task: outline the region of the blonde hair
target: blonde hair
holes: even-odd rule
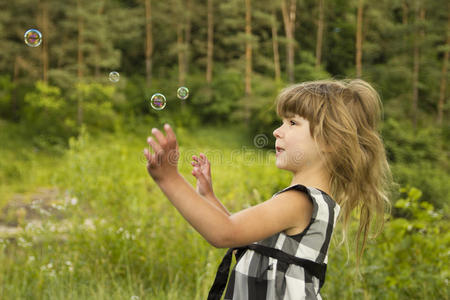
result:
[[[296,114],[308,120],[310,124],[310,133],[319,148],[327,151],[321,151],[321,155],[325,162],[325,166],[330,176],[329,185],[332,196],[341,208],[338,220],[343,220],[343,235],[341,245],[346,239],[351,213],[355,208],[359,209],[359,226],[356,238],[356,266],[357,272],[361,277],[359,266],[366,244],[372,219],[375,213],[378,229],[373,237],[377,236],[384,228],[384,214],[387,207],[389,213],[391,209],[390,196],[396,184],[393,180],[382,140],[378,132],[383,108],[381,100],[378,94],[370,84],[360,79],[351,79],[338,80],[331,79],[306,82],[292,85],[282,90],[276,100],[277,116],[285,118],[291,118]],[[348,242],[346,245],[348,254]]]

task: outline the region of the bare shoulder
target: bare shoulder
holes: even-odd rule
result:
[[[280,232],[284,232],[290,235],[303,231],[308,225],[312,216],[313,206],[307,194],[294,190],[289,190],[278,194],[263,202],[255,206],[249,207],[230,216],[230,225],[224,238],[219,242],[217,247],[233,247],[245,245],[262,240]]]
[[[309,224],[312,216],[313,209],[313,205],[307,194],[303,192],[296,190],[289,190],[284,192],[277,195],[278,201],[282,201],[292,209],[293,214],[292,227],[288,228],[283,232],[288,235],[293,235],[298,234],[304,231]]]

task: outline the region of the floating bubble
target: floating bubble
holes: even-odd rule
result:
[[[35,29],[30,29],[26,31],[24,35],[24,40],[26,44],[27,45],[31,47],[37,47],[41,44],[42,40],[42,36],[41,32]]]
[[[153,109],[158,110],[162,110],[166,105],[166,98],[163,94],[157,93],[151,97],[150,104]]]
[[[110,81],[115,83],[119,81],[120,77],[120,74],[118,72],[114,71],[113,71],[109,73],[109,79]]]
[[[178,88],[177,92],[177,96],[178,98],[183,100],[187,99],[189,95],[189,91],[188,88],[184,87],[179,87],[181,88]]]

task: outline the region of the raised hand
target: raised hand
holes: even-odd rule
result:
[[[156,138],[148,137],[147,142],[156,154],[152,154],[148,149],[144,149],[144,155],[147,160],[147,170],[150,176],[158,183],[165,179],[169,179],[178,173],[178,166],[179,152],[178,145],[175,134],[171,127],[167,124],[165,124],[164,129],[166,133],[166,136],[156,128],[152,128],[152,134],[154,134]]]
[[[214,197],[214,194],[212,184],[211,176],[210,163],[204,154],[200,153],[199,157],[193,155],[192,157],[193,161],[191,163],[193,167],[192,175],[197,178],[196,187],[196,191],[201,195],[208,198],[210,197]]]

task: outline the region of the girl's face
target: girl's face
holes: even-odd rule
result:
[[[276,165],[278,168],[287,170],[296,173],[306,171],[311,171],[318,166],[318,162],[320,161],[319,150],[316,146],[314,141],[310,134],[310,130],[309,121],[298,115],[295,115],[294,117],[282,119],[283,123],[281,126],[274,130],[273,134],[276,139]]]

